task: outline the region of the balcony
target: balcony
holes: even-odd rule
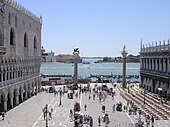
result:
[[[0,46],[0,56],[3,56],[6,52],[6,47],[2,46]]]
[[[155,71],[143,69],[141,69],[140,72],[140,74],[146,74],[152,76],[158,77],[166,79],[168,79],[169,81],[170,77],[170,73],[168,72],[159,71]]]
[[[0,82],[0,89],[4,87],[6,87],[19,84],[29,81],[41,76],[39,73],[34,73],[36,74],[29,75],[22,77],[17,78],[5,81]]]
[[[3,56],[6,52],[6,47],[2,46],[0,46],[0,56]]]

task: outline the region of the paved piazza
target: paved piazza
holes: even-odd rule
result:
[[[45,127],[46,125],[45,121],[43,119],[42,108],[47,104],[49,105],[49,109],[53,108],[52,120],[48,120],[48,127],[72,127],[74,126],[73,122],[70,122],[69,115],[69,110],[72,109],[75,102],[80,102],[81,109],[81,113],[92,116],[93,118],[94,127],[98,127],[98,122],[97,118],[100,116],[102,117],[104,114],[101,109],[102,105],[106,105],[106,111],[109,115],[110,122],[108,126],[109,127],[135,127],[135,123],[136,123],[138,119],[138,115],[129,115],[123,111],[121,112],[116,111],[112,114],[112,106],[115,102],[115,104],[119,101],[126,105],[126,101],[122,99],[117,88],[116,89],[116,95],[114,100],[113,101],[111,96],[107,96],[106,100],[100,103],[98,99],[93,100],[92,98],[92,94],[91,93],[91,98],[89,101],[89,93],[85,94],[81,94],[81,96],[77,98],[72,99],[68,99],[66,93],[62,98],[62,106],[59,107],[59,96],[54,97],[54,94],[50,93],[43,92],[29,99],[13,109],[7,112],[7,113],[4,121],[3,122],[0,117],[0,127]],[[155,120],[155,127],[170,127],[170,120]],[[84,111],[84,107],[85,103],[87,106],[87,111]],[[112,85],[110,84],[106,84],[110,87],[112,87]],[[104,124],[102,122],[101,127],[104,127]],[[86,125],[83,126],[87,127]],[[95,84],[90,84],[93,85]]]

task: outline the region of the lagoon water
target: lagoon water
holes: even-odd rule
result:
[[[113,75],[122,75],[122,71],[123,65],[122,63],[97,63],[85,64],[79,63],[78,66],[78,73],[79,77],[80,77],[84,78],[90,76],[90,74],[99,75],[99,74],[104,75],[111,75],[109,74],[113,73]],[[42,63],[41,65],[40,72],[43,74],[56,74],[60,75],[67,74],[73,75],[74,71],[74,64],[70,63]],[[126,66],[126,74],[129,75],[139,75],[140,65],[140,63],[127,63]]]

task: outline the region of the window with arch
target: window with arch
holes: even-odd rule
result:
[[[15,27],[17,27],[17,16],[15,14]]]
[[[27,33],[25,31],[24,38],[24,47],[28,47],[28,40]]]
[[[38,37],[34,36],[34,49],[37,49],[37,38]]]
[[[10,45],[15,45],[15,35],[14,30],[15,29],[11,28],[10,33]]]
[[[9,11],[8,18],[8,23],[11,24],[11,13]]]

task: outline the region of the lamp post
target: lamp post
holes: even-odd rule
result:
[[[48,127],[48,107],[47,103],[45,108],[46,118],[46,127]]]
[[[60,95],[60,101],[59,106],[61,106],[62,105],[61,101],[62,91],[61,88],[59,93]]]
[[[78,60],[80,51],[79,53],[78,49],[79,51],[79,48],[75,48],[77,49],[74,49],[73,53],[74,57],[74,82],[73,89],[77,89],[78,87]]]

